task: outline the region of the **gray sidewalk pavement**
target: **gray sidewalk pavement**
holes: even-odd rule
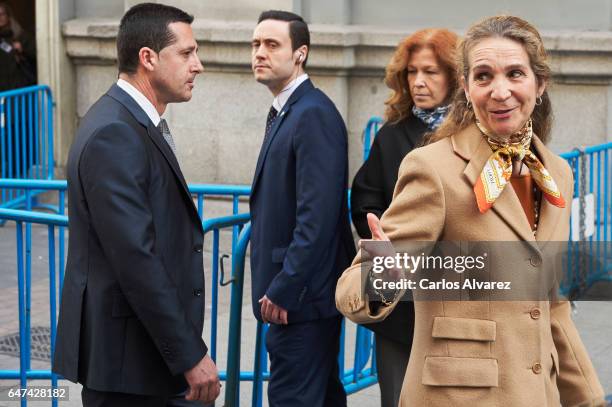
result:
[[[612,322],[612,302],[579,302],[574,319],[607,393],[612,393]],[[10,222],[0,229],[0,341],[7,336],[18,332],[16,259],[15,238],[15,222]],[[48,271],[49,259],[47,242],[47,227],[35,226],[32,229],[33,242],[32,251],[32,327],[48,327],[50,318],[49,311],[49,280]],[[255,345],[256,322],[252,316],[250,296],[250,274],[246,269],[242,313],[241,366],[242,370],[252,370]],[[230,287],[219,287],[218,324],[218,347],[217,358],[219,368],[225,371],[229,321]],[[379,405],[379,391],[377,386],[372,386],[348,397],[349,406],[372,407]],[[211,252],[205,252],[205,268],[207,280],[207,302],[204,337],[207,342],[210,337],[211,321],[210,289],[211,285]],[[355,337],[355,325],[348,322],[346,333],[346,367],[352,365]],[[61,401],[60,406],[80,406],[80,386],[62,380],[61,385],[69,385],[70,401]],[[0,348],[0,369],[19,369],[19,358],[9,355]],[[242,406],[250,405],[252,386],[248,383],[241,383],[240,396]],[[41,369],[50,369],[49,361],[32,360],[32,368]],[[222,234],[222,253],[228,253],[230,234]],[[0,390],[16,385],[17,381],[0,381]],[[29,402],[31,406],[48,406],[51,402]],[[0,407],[19,405],[15,402],[0,401]],[[49,381],[32,381],[31,385],[49,385]],[[216,405],[223,406],[223,393]],[[213,207],[211,215],[216,215],[216,211]],[[226,267],[231,265],[228,259]]]

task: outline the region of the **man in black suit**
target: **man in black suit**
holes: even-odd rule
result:
[[[175,156],[175,147],[165,120],[160,118],[168,103],[189,101],[196,76],[203,71],[191,27],[193,17],[174,7],[145,3],[133,7],[122,17],[117,38],[119,80],[94,104],[83,118],[70,152],[67,167],[69,203],[69,250],[61,304],[53,371],[72,381],[83,383],[82,399],[85,406],[163,406],[174,403],[173,396],[187,391],[187,400],[213,401],[219,394],[220,386],[216,366],[207,354],[207,347],[202,339],[204,305],[203,300],[204,281],[202,252],[203,234],[201,223]]]
[[[252,298],[255,317],[271,324],[266,338],[271,364],[268,398],[270,406],[295,407],[346,406],[346,395],[339,377],[337,358],[339,347],[341,320],[335,306],[334,293],[337,280],[356,254],[349,224],[347,198],[347,135],[344,123],[333,103],[324,93],[315,88],[304,71],[310,44],[308,27],[300,16],[282,11],[269,11],[261,14],[252,39],[252,66],[255,79],[268,87],[274,97],[267,120],[265,135],[254,176],[250,205],[252,227],[251,245]]]

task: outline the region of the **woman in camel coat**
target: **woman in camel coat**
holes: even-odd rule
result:
[[[374,240],[390,240],[396,249],[416,241],[525,242],[521,244],[495,246],[488,259],[491,270],[537,280],[546,268],[545,242],[568,240],[572,177],[570,166],[544,146],[551,128],[551,106],[545,86],[551,75],[541,38],[533,26],[517,17],[499,16],[483,20],[470,28],[459,48],[459,73],[463,88],[455,96],[449,116],[433,137],[431,143],[408,154],[401,165],[392,203],[379,222],[374,215],[368,215]],[[400,406],[582,406],[603,405],[603,390],[571,318],[569,303],[538,298],[525,298],[521,301],[495,301],[485,295],[478,297],[479,301],[415,301],[415,325],[412,351],[402,389]],[[337,283],[336,302],[339,311],[355,323],[369,323],[385,319],[404,292],[397,291],[388,306],[370,307],[369,278],[362,273],[362,250]],[[504,253],[504,247],[511,248],[512,253]]]

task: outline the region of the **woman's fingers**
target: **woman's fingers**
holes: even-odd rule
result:
[[[387,236],[384,233],[378,217],[372,213],[367,213],[367,219],[369,228],[372,234],[372,239],[376,240],[385,241],[389,240]]]

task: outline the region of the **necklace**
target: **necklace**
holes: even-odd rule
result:
[[[539,191],[536,185],[534,184],[533,188],[534,192],[534,218],[533,233],[535,237],[539,223],[540,205],[541,199]]]

